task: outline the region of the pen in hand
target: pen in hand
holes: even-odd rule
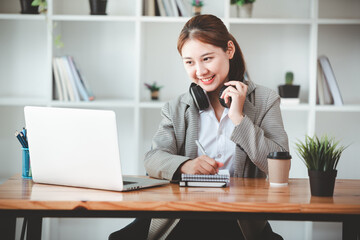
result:
[[[204,148],[197,139],[196,141],[195,139],[195,142],[198,147],[202,153],[204,155],[208,156]],[[218,166],[218,168],[223,167],[224,165],[224,163],[216,161],[216,162]]]
[[[195,142],[202,153],[203,155],[207,155],[206,151],[205,150],[198,140],[195,140]]]

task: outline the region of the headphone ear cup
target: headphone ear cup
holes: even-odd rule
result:
[[[222,106],[226,108],[230,108],[229,107],[231,103],[231,96],[229,99],[229,104],[226,104],[224,99],[222,98],[221,97],[221,96],[223,92],[227,87],[228,86],[224,86],[220,89],[219,96],[219,100]]]
[[[209,103],[206,94],[205,94],[203,89],[198,85],[194,83],[193,82],[190,86],[189,91],[196,105],[199,110],[203,110],[209,107]]]

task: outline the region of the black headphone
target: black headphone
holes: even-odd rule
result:
[[[207,98],[206,94],[202,88],[198,85],[195,83],[191,83],[189,90],[190,93],[198,109],[201,110],[207,109],[209,106],[208,98]],[[224,85],[220,90],[219,95],[219,100],[221,105],[226,108],[229,108],[229,106],[231,102],[231,98],[228,100],[230,100],[229,104],[226,104],[224,99],[220,97],[225,89],[228,87]],[[242,80],[238,80],[238,81],[243,82],[243,78]]]

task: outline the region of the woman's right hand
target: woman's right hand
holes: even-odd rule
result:
[[[191,160],[186,161],[180,168],[181,173],[190,174],[209,174],[207,175],[219,173],[218,172],[219,168],[223,166],[224,166],[224,164],[213,159],[205,155],[203,155]]]

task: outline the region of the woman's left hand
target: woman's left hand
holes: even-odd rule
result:
[[[224,98],[226,104],[229,104],[230,96],[231,98],[231,103],[228,114],[229,118],[230,118],[234,125],[238,125],[244,117],[243,112],[244,103],[246,98],[247,90],[247,85],[239,81],[228,81],[223,85],[228,86],[223,92],[220,98]]]

